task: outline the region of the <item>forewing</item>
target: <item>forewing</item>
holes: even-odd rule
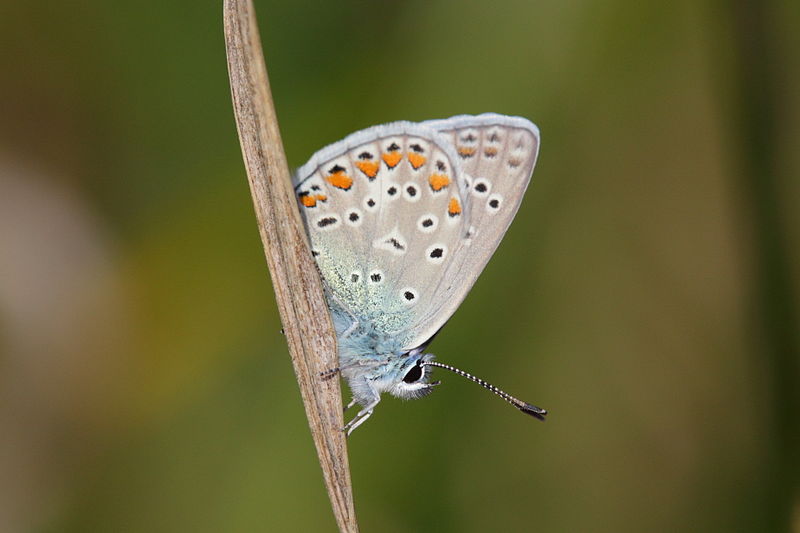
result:
[[[456,150],[460,168],[468,190],[464,205],[470,216],[467,220],[467,236],[456,243],[452,259],[433,297],[436,303],[415,325],[416,334],[409,348],[424,344],[441,328],[462,302],[498,246],[518,210],[533,171],[539,148],[539,132],[536,126],[524,118],[490,114],[475,116],[462,116],[422,123],[443,134]]]

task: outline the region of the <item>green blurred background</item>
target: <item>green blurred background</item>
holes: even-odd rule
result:
[[[388,398],[349,442],[357,510],[364,532],[542,531],[547,532],[800,531],[797,295],[800,265],[800,3],[740,1],[423,1],[273,2],[256,3],[288,160],[296,168],[315,150],[359,128],[397,119],[419,120],[490,111],[526,116],[541,126],[543,145],[538,168],[516,221],[466,302],[432,346],[433,353],[550,410],[547,424],[534,423],[467,382],[450,375],[432,397],[408,404]],[[220,1],[3,2],[0,11],[0,527],[3,532],[171,532],[332,531],[335,527],[289,360],[260,243],[232,115],[223,43]]]

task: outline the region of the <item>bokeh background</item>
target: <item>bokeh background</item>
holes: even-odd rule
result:
[[[539,165],[518,217],[472,293],[431,348],[441,357],[551,410],[547,424],[534,423],[469,383],[448,374],[435,394],[416,403],[387,399],[349,442],[356,500],[362,530],[388,532],[550,531],[635,532],[800,532],[800,429],[797,301],[800,257],[800,3],[792,1],[432,1],[256,1],[287,157],[296,168],[315,150],[357,129],[397,119],[419,120],[490,111],[526,116],[539,124],[544,139]],[[254,217],[232,115],[218,1],[72,1],[0,3],[0,487],[0,532],[174,532],[331,531],[335,528],[284,341]]]

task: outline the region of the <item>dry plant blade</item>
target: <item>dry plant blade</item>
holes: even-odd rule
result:
[[[308,242],[298,210],[277,122],[253,6],[251,0],[225,0],[223,13],[228,67],[237,127],[261,236],[289,349],[330,499],[339,529],[343,532],[358,532],[354,510],[346,444],[342,429],[343,421],[340,385],[337,379],[321,381],[318,373],[336,366],[336,341],[317,269],[309,250]]]

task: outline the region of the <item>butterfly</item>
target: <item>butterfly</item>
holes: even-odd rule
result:
[[[337,334],[340,366],[321,374],[327,379],[339,374],[348,381],[353,397],[345,410],[358,403],[362,408],[344,428],[348,435],[371,416],[384,391],[406,400],[428,395],[439,382],[430,382],[432,367],[448,369],[487,388],[526,414],[544,421],[545,410],[522,401],[488,383],[457,368],[436,361],[424,351],[464,299],[502,239],[518,209],[533,172],[540,145],[539,129],[527,119],[496,114],[485,114],[419,122],[398,122],[366,128],[316,152],[294,175],[295,192]]]

